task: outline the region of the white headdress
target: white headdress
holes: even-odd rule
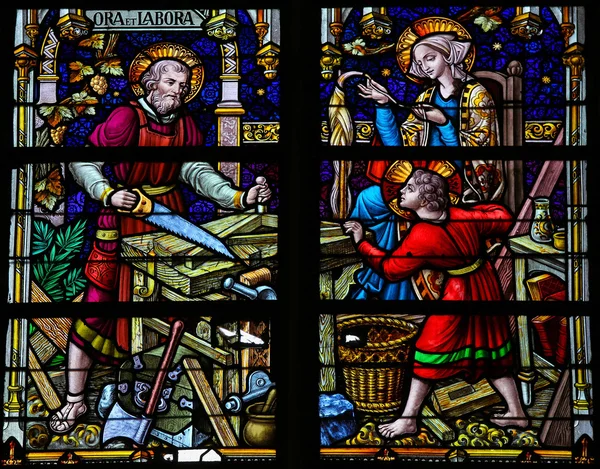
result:
[[[433,33],[424,37],[415,43],[412,49],[412,58],[409,73],[419,77],[428,77],[420,66],[414,62],[414,53],[417,48],[425,45],[441,53],[447,63],[450,67],[454,78],[465,82],[469,76],[464,69],[464,61],[471,46],[471,42],[467,41],[459,41],[455,34],[445,33]]]

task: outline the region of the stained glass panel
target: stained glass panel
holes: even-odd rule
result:
[[[581,60],[585,43],[583,24],[584,7],[557,6],[519,7],[450,6],[360,7],[322,9],[320,90],[323,145],[446,146],[482,147],[495,146],[586,145],[585,89],[581,86]],[[575,131],[567,144],[565,134],[567,127]]]

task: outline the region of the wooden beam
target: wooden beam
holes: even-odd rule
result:
[[[30,373],[42,400],[44,404],[48,409],[53,410],[60,408],[61,404],[60,400],[52,382],[43,369],[35,353],[31,347],[28,347],[28,356]]]
[[[239,446],[236,437],[227,419],[223,413],[223,411],[197,359],[188,357],[183,359],[183,365],[188,377],[194,388],[198,397],[208,416],[210,422],[221,444],[226,447]]]
[[[447,441],[451,441],[455,439],[455,434],[454,430],[450,427],[441,419],[435,413],[432,409],[425,405],[422,409],[421,413],[422,417],[422,423],[428,427],[439,439],[445,442]]]
[[[234,358],[232,354],[224,350],[217,347],[214,347],[209,343],[186,332],[184,332],[180,343],[190,348],[223,365],[229,366],[234,363]],[[143,325],[163,335],[169,336],[170,326],[165,322],[156,318],[143,318]]]
[[[32,321],[51,341],[55,345],[62,351],[66,353],[68,341],[68,336],[72,322],[72,318],[33,318]]]

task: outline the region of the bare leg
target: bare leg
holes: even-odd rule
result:
[[[417,416],[424,400],[431,389],[431,384],[414,376],[411,381],[408,399],[402,414],[397,420],[389,423],[379,425],[378,430],[381,435],[386,438],[391,438],[408,434],[413,434],[417,432]]]
[[[64,406],[51,416],[50,425],[51,430],[57,433],[67,433],[75,424],[76,419],[87,411],[87,407],[85,403],[84,394],[88,373],[93,363],[92,359],[88,356],[86,352],[74,344],[70,342],[68,352],[67,373],[66,377],[67,381],[67,391],[66,402]]]
[[[507,375],[500,378],[490,379],[493,386],[502,396],[507,403],[508,409],[504,415],[498,415],[490,419],[490,421],[500,426],[514,426],[524,428],[529,425],[529,419],[522,406],[519,393],[514,379],[511,375]]]

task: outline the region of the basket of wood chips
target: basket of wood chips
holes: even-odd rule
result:
[[[417,325],[399,318],[382,316],[362,316],[341,321],[337,325],[338,358],[342,368],[347,394],[354,403],[357,410],[373,414],[389,413],[401,409],[404,380],[412,350],[414,338],[418,331]]]

